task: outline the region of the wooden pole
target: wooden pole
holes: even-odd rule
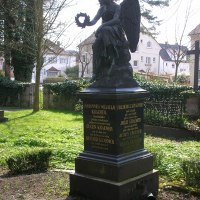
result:
[[[194,85],[193,87],[195,92],[199,91],[198,90],[198,80],[199,66],[199,41],[195,41],[195,56],[194,71]]]

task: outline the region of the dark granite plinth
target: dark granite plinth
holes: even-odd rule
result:
[[[134,177],[147,172],[151,171],[153,168],[153,156],[145,150],[141,150],[130,154],[125,154],[117,156],[112,156],[108,155],[89,152],[84,152],[80,154],[76,160],[75,165],[75,169],[77,173],[82,174],[93,176],[100,178],[107,179],[113,181],[122,181],[127,179],[131,177]]]
[[[158,172],[156,171],[151,171],[149,172],[133,178],[127,179],[126,181],[118,182],[114,182],[103,179],[99,179],[94,177],[88,176],[83,176],[85,175],[75,173],[70,175],[70,194],[71,196],[75,195],[79,195],[81,197],[86,197],[92,200],[146,200],[148,195],[151,193],[156,196],[158,191]]]
[[[74,195],[78,195],[95,200],[141,200],[146,197],[150,193],[157,194],[158,188],[158,173],[153,170],[153,157],[149,152],[144,149],[144,140],[143,105],[145,98],[148,94],[146,91],[138,87],[134,88],[89,88],[79,94],[79,95],[83,102],[84,134],[84,150],[75,160],[75,174],[70,175],[70,194]]]

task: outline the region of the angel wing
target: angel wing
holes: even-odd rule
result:
[[[121,23],[126,35],[127,39],[129,43],[129,48],[131,52],[135,52],[137,48],[138,40],[139,42],[140,24],[141,17],[139,1],[137,0],[125,0],[120,4],[121,6],[120,19]]]

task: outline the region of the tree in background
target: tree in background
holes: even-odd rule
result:
[[[68,6],[73,0],[15,0],[17,1],[9,0],[2,0],[0,3],[0,11],[3,12],[3,21],[4,23],[2,32],[3,30],[4,40],[4,56],[6,60],[6,64],[10,66],[12,58],[12,64],[14,67],[14,71],[16,80],[25,81],[30,81],[34,64],[35,63],[36,70],[35,93],[33,110],[38,112],[39,108],[39,96],[40,76],[40,72],[43,66],[43,57],[46,52],[51,48],[51,44],[47,41],[52,41],[52,45],[53,44],[57,43],[62,34],[71,24],[61,23],[57,20],[62,9]]]
[[[140,0],[141,13],[142,21],[141,31],[145,33],[150,34],[153,36],[155,36],[159,33],[156,32],[156,27],[161,24],[159,23],[161,22],[156,15],[154,15],[151,9],[153,8],[151,7],[162,7],[169,6],[169,1],[171,0]],[[144,24],[148,24],[148,28],[144,25]]]
[[[182,27],[180,31],[180,29],[178,21],[176,23],[175,32],[174,37],[175,35],[175,39],[176,45],[172,45],[175,47],[171,48],[169,46],[168,50],[171,55],[173,62],[174,60],[175,66],[175,73],[174,82],[176,82],[178,77],[178,70],[181,63],[187,62],[187,53],[188,47],[187,49],[188,43],[187,45],[183,45],[184,38],[186,30],[187,24],[188,26],[188,21],[190,16],[191,6],[192,1],[188,1],[187,3],[188,3],[185,11],[185,15],[183,27]],[[178,11],[177,13],[177,19],[178,17]],[[182,3],[181,0],[180,3]],[[182,10],[181,12],[183,12]]]
[[[78,60],[80,64],[81,68],[81,70],[80,77],[83,78],[86,70],[88,69],[88,67],[92,60],[92,53],[88,51],[87,52],[83,52],[81,49],[81,47],[79,47]]]
[[[3,0],[1,1],[0,2],[1,21],[1,30],[0,28],[1,34],[1,49],[4,53],[5,65],[4,63],[5,76],[8,78],[10,78],[11,57],[11,44],[13,33],[12,27],[14,26],[15,22],[13,15],[11,14],[13,9],[13,2],[12,4],[11,0]]]
[[[68,79],[73,79],[71,80],[76,79],[78,79],[79,75],[79,66],[77,65],[78,66],[70,67],[66,68],[65,73],[66,74]]]
[[[1,46],[5,48],[1,49],[4,53],[5,63],[5,75],[8,76],[10,75],[10,70],[11,64],[14,69],[15,80],[26,82],[31,82],[32,73],[34,65],[34,60],[32,55],[35,54],[31,51],[35,51],[34,46],[33,34],[26,35],[27,32],[33,32],[34,24],[34,16],[32,10],[34,0],[18,0],[14,1],[8,0],[3,0],[0,2],[1,20],[1,24],[0,31],[2,40],[1,41]]]
[[[35,18],[33,10],[34,2],[34,0],[25,0],[17,2],[19,3],[17,8],[16,9],[16,24],[14,30],[14,46],[11,51],[12,62],[11,63],[14,69],[15,80],[21,81],[24,82],[31,82],[33,69],[34,67],[34,60],[35,62],[34,55],[36,50],[36,46],[34,40],[34,30]]]
[[[40,77],[40,73],[44,63],[43,58],[43,57],[48,50],[52,48],[51,44],[53,45],[58,42],[62,34],[70,25],[71,24],[64,24],[66,23],[61,24],[58,20],[59,14],[61,13],[62,9],[70,5],[70,3],[74,0],[35,0],[34,3],[33,10],[34,8],[35,23],[34,38],[35,36],[36,52],[35,58],[36,68],[35,90],[35,92],[33,110],[35,112],[39,110],[39,97]],[[50,45],[49,41],[53,41]],[[59,52],[56,53],[59,54]],[[70,44],[65,44],[68,45]]]

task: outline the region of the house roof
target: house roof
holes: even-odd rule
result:
[[[45,44],[46,53],[59,54],[63,52],[64,52],[64,48],[60,47],[60,43],[58,42],[56,43],[51,41],[47,39],[46,38],[45,42],[44,46]]]
[[[80,43],[78,46],[79,47],[84,45],[93,44],[95,40],[95,32],[93,32],[90,36]]]
[[[187,47],[185,46],[181,46],[177,44],[173,44],[173,45],[167,43],[163,44],[161,43],[159,44],[162,49],[161,49],[159,53],[162,59],[166,61],[173,61],[169,54],[168,54],[167,50],[179,50],[179,48],[182,52],[187,51]]]
[[[61,71],[55,68],[56,67],[52,67],[50,68],[46,71],[56,72]]]
[[[46,47],[47,51],[46,49],[46,54],[57,54],[62,55],[64,54],[70,56],[77,56],[78,52],[74,50],[63,50],[65,49],[60,46],[60,42],[55,43],[47,39],[45,42]]]
[[[188,34],[190,36],[192,35],[196,35],[200,34],[200,24],[198,25]]]
[[[166,50],[167,49],[161,49],[159,53],[162,59],[166,61],[172,61],[172,60]]]
[[[78,54],[78,52],[74,50],[67,50],[65,51],[68,56],[77,56]]]
[[[161,43],[158,45],[160,45],[162,49],[179,49],[179,47],[182,51],[187,50],[187,47],[185,46],[181,46],[178,44],[173,44],[173,45],[166,43],[165,44]]]

